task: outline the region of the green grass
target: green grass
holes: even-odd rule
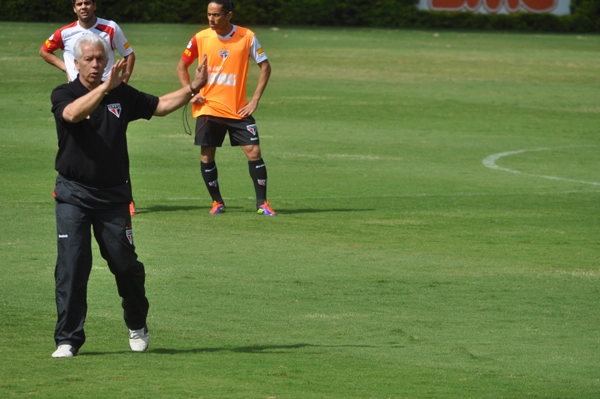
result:
[[[349,29],[255,29],[274,67],[271,82],[256,114],[269,174],[269,197],[279,215],[270,219],[254,214],[253,191],[242,152],[227,145],[218,152],[220,179],[229,212],[214,218],[207,214],[211,203],[199,176],[199,150],[183,132],[180,113],[131,124],[129,129],[132,181],[140,215],[134,219],[136,247],[146,267],[152,341],[147,354],[130,354],[114,280],[96,248],[89,288],[88,340],[76,359],[53,360],[55,230],[52,196],[56,136],[48,94],[64,77],[36,54],[42,42],[58,25],[1,23],[2,56],[0,60],[0,268],[0,398],[106,398],[129,397],[170,398],[597,398],[600,391],[600,136],[600,37]],[[132,86],[159,95],[178,88],[175,64],[196,27],[181,25],[124,25],[137,54]],[[496,169],[484,166],[485,158],[511,152],[495,160]],[[252,90],[259,68],[253,68],[250,80]]]

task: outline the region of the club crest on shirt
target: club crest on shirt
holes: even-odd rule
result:
[[[257,129],[256,124],[246,125],[247,130],[253,135],[256,136],[257,132]]]
[[[120,102],[115,104],[108,104],[107,106],[109,111],[117,117],[120,118],[120,115],[122,110]]]
[[[219,55],[222,60],[223,61],[227,59],[230,53],[230,51],[228,50],[219,50]]]

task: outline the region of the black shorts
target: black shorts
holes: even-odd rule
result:
[[[222,147],[226,133],[229,132],[230,144],[232,146],[259,145],[259,137],[255,119],[251,116],[241,119],[234,119],[202,115],[197,118],[196,122],[195,145],[207,147]]]

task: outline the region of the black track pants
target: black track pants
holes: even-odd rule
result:
[[[124,320],[129,329],[140,329],[145,326],[149,305],[145,293],[145,274],[144,265],[138,261],[133,242],[133,236],[127,196],[121,197],[120,190],[112,193],[102,189],[101,195],[94,189],[90,190],[59,177],[55,191],[56,199],[56,215],[58,239],[58,254],[55,272],[56,289],[57,321],[55,333],[56,344],[70,344],[78,349],[85,341],[84,324],[87,311],[87,285],[92,266],[92,254],[91,243],[92,231],[99,246],[102,257],[107,261],[109,268],[114,275],[124,311]],[[116,202],[106,201],[113,194]]]

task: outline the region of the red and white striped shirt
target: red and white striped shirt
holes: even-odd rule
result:
[[[108,63],[104,73],[104,79],[106,79],[114,62],[114,50],[118,51],[121,56],[125,57],[134,52],[120,27],[113,21],[100,18],[97,18],[96,24],[88,29],[83,28],[77,21],[56,30],[45,42],[42,46],[42,50],[48,53],[53,53],[60,48],[63,52],[63,56],[69,77],[72,82],[77,78],[78,72],[75,68],[74,59],[74,46],[78,38],[82,35],[90,32],[98,35],[106,39],[113,51],[108,54]]]

